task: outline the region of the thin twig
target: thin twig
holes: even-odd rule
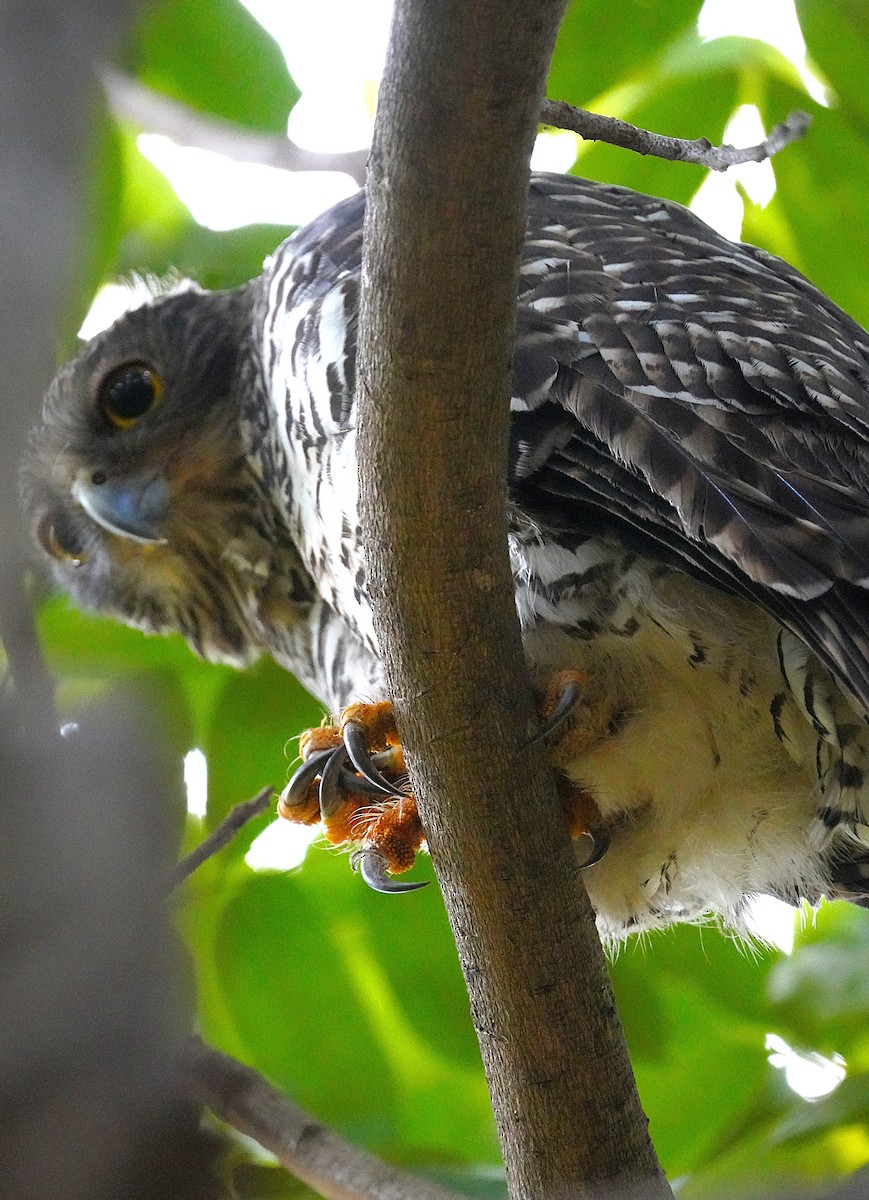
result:
[[[188,1041],[186,1063],[193,1080],[191,1094],[229,1125],[247,1135],[276,1156],[284,1167],[327,1200],[456,1200],[462,1200],[459,1194],[388,1164],[350,1144],[293,1103],[253,1069],[193,1038]]]
[[[203,114],[178,101],[154,91],[138,81],[109,67],[103,69],[102,80],[109,105],[114,115],[131,121],[145,130],[166,135],[180,144],[220,153],[238,161],[253,162],[293,171],[338,171],[349,175],[361,186],[364,182],[368,150],[328,153],[313,151],[298,146],[285,135],[259,133],[222,118]]]
[[[274,790],[268,785],[248,801],[236,805],[209,835],[175,866],[170,878],[170,890],[176,888],[207,860],[231,842],[244,825],[267,809]]]
[[[125,74],[107,67],[102,72],[103,86],[113,113],[150,131],[167,135],[182,144],[221,153],[238,161],[253,162],[294,171],[339,171],[350,175],[361,187],[364,183],[368,150],[326,153],[301,148],[284,135],[259,133],[222,118],[206,115],[153,90]],[[546,125],[575,132],[586,140],[598,140],[639,153],[673,161],[687,162],[718,171],[747,162],[762,162],[804,135],[812,119],[806,112],[794,111],[761,142],[751,147],[713,146],[707,138],[684,139],[658,134],[613,117],[593,113],[561,101],[546,100],[541,108],[540,121]]]
[[[791,113],[784,122],[775,126],[765,140],[753,146],[740,148],[725,144],[715,148],[707,138],[683,139],[653,133],[616,118],[590,112],[559,101],[546,100],[541,109],[540,122],[556,128],[570,130],[587,140],[598,140],[639,153],[673,161],[689,162],[718,172],[743,163],[764,161],[792,142],[804,135],[811,121],[809,114],[798,110]]]

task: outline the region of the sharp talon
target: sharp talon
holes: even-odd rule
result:
[[[319,773],[326,758],[333,754],[335,750],[320,750],[312,753],[295,772],[281,794],[281,802],[288,807],[296,807],[304,802],[309,786]]]
[[[380,784],[375,783],[353,771],[345,768],[342,772],[341,784],[344,791],[383,797],[383,790]],[[380,763],[384,762],[393,765],[395,760],[395,748],[388,748],[387,750],[378,752],[370,756],[372,764],[379,769]],[[404,796],[408,794],[406,789],[397,783],[394,783],[389,798]]]
[[[348,721],[343,728],[344,745],[352,763],[361,776],[378,788],[382,794],[390,797],[402,795],[400,790],[386,779],[372,762],[365,743],[366,731],[362,725],[354,721]]]
[[[413,891],[427,886],[428,881],[402,882],[395,879],[390,875],[387,861],[381,853],[373,849],[366,849],[355,852],[351,857],[351,865],[354,870],[358,870],[363,880],[371,889],[381,893],[395,894]]]
[[[343,792],[375,796],[383,799],[383,790],[380,785],[376,784],[345,767],[341,770],[340,785]]]
[[[571,680],[566,684],[561,693],[556,707],[550,716],[541,726],[536,733],[523,744],[523,748],[527,748],[536,744],[544,739],[557,728],[566,719],[581,696],[581,688],[578,682]]]
[[[322,818],[326,819],[335,814],[342,802],[343,798],[341,792],[341,775],[349,756],[345,747],[342,743],[335,749],[322,752],[329,757],[320,773],[319,803]]]
[[[588,831],[583,833],[575,839],[575,843],[580,869],[589,868],[601,860],[609,848],[610,836],[601,830],[597,836]]]

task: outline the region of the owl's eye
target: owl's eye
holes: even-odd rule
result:
[[[163,388],[159,377],[150,367],[140,363],[129,363],[116,369],[106,376],[99,389],[98,402],[102,412],[111,423],[119,428],[125,429],[130,427],[159,402]]]
[[[68,563],[76,567],[82,566],[86,561],[82,540],[79,534],[61,514],[47,513],[40,522],[37,531],[37,538],[44,550],[55,560]]]

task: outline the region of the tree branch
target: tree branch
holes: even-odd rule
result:
[[[268,809],[274,788],[267,786],[249,800],[235,805],[210,834],[176,865],[170,877],[170,891],[177,887],[183,882],[208,859],[229,844],[245,824]]]
[[[798,110],[791,113],[785,121],[775,126],[765,140],[753,146],[740,148],[725,144],[715,148],[707,138],[681,139],[651,132],[616,118],[590,112],[561,101],[546,100],[541,109],[539,122],[553,127],[573,131],[586,140],[598,140],[636,152],[668,160],[692,163],[720,172],[739,164],[764,161],[792,142],[803,137],[811,122],[809,114]]]
[[[39,413],[39,398],[54,372],[58,326],[82,231],[73,202],[82,185],[97,91],[93,65],[114,53],[139,15],[139,0],[7,1],[0,5],[0,244],[0,376],[11,384],[0,451],[0,630],[13,679],[0,696],[0,840],[4,855],[0,883],[0,1193],[4,1197],[62,1197],[66,1200],[214,1199],[213,1151],[198,1131],[198,1115],[177,1102],[169,1079],[172,1032],[188,1017],[178,992],[176,945],[166,925],[161,881],[174,848],[173,796],[140,695],[91,702],[76,737],[61,739],[53,707],[54,681],[44,667],[34,635],[24,579],[28,564],[17,503],[21,461],[28,429]]]
[[[229,120],[199,112],[189,106],[153,90],[137,80],[107,65],[100,74],[109,106],[115,116],[130,121],[148,131],[166,135],[180,144],[220,153],[237,161],[252,162],[292,171],[338,171],[350,175],[360,186],[364,184],[368,150],[326,153],[301,148],[286,136],[255,132]],[[596,140],[666,160],[687,162],[720,172],[739,164],[765,160],[804,135],[811,121],[809,114],[795,110],[761,142],[751,147],[713,146],[707,138],[685,139],[670,137],[640,128],[617,118],[591,112],[561,101],[544,99],[537,121],[551,127],[573,131],[586,140]]]
[[[209,1107],[221,1120],[251,1137],[276,1156],[285,1168],[328,1200],[459,1200],[459,1195],[422,1178],[393,1167],[345,1141],[292,1102],[254,1070],[206,1045],[196,1037],[188,1042],[184,1075],[193,1077],[195,1098]]]
[[[102,73],[103,86],[111,110],[115,116],[129,120],[147,131],[164,134],[182,145],[192,146],[222,154],[239,161],[258,163],[292,171],[338,171],[350,175],[361,186],[364,182],[368,150],[328,153],[308,150],[298,146],[285,135],[259,133],[222,118],[201,113],[180,102],[155,92],[140,82],[112,68],[104,67]]]
[[[379,105],[368,183],[358,368],[360,503],[376,629],[420,810],[457,944],[485,1065],[512,1197],[589,1197],[607,1186],[658,1197],[670,1196],[648,1137],[591,912],[541,747],[520,750],[534,723],[505,539],[507,422],[518,249],[523,229],[530,156],[548,62],[563,7],[562,0],[480,0],[470,7],[455,0],[398,0]]]

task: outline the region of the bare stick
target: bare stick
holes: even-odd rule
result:
[[[336,171],[348,174],[361,186],[364,181],[367,149],[347,152],[327,153],[308,150],[298,146],[285,135],[258,133],[225,119],[203,114],[169,97],[159,94],[141,83],[111,68],[104,68],[101,76],[111,111],[151,132],[161,133],[182,144],[221,153],[239,161],[253,162],[294,171]]]
[[[197,1038],[189,1039],[186,1061],[193,1078],[192,1093],[222,1120],[253,1139],[276,1156],[284,1167],[327,1200],[456,1200],[461,1200],[458,1194],[408,1172],[397,1169],[349,1143],[293,1103],[253,1069],[208,1046]]]
[[[785,121],[775,126],[763,141],[754,146],[739,148],[726,144],[715,148],[707,138],[683,139],[653,133],[616,118],[590,112],[561,101],[545,100],[540,113],[541,123],[557,128],[570,130],[587,140],[598,140],[645,155],[650,155],[667,160],[691,163],[716,171],[723,171],[735,165],[766,160],[783,148],[804,135],[812,120],[807,113],[797,110],[790,114]]]
[[[284,135],[258,133],[223,118],[205,115],[178,101],[158,93],[125,74],[107,67],[102,72],[103,86],[113,113],[151,131],[169,136],[181,144],[222,153],[238,161],[248,161],[294,171],[339,171],[349,175],[361,186],[364,182],[368,150],[326,153],[304,149]],[[574,132],[586,140],[598,140],[645,155],[695,164],[720,172],[745,162],[758,162],[770,158],[781,149],[804,135],[812,119],[806,112],[794,111],[761,142],[741,149],[725,144],[715,148],[707,138],[683,139],[654,133],[619,119],[590,112],[561,101],[545,100],[540,111],[540,123]]]
[[[267,809],[274,791],[268,786],[247,801],[236,805],[209,835],[175,866],[170,879],[170,890],[178,886],[185,880],[208,859],[230,843],[244,825]]]

